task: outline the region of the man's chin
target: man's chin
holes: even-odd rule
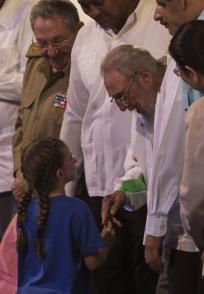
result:
[[[127,108],[130,112],[131,111],[137,110],[136,107],[132,106],[130,106]]]
[[[111,29],[111,25],[112,26],[110,22],[106,19],[104,18],[100,18],[102,19],[95,19],[95,20],[100,26],[101,27],[105,30]]]
[[[169,24],[166,24],[165,27],[169,32],[169,34],[173,36],[176,32],[178,28],[174,26],[170,26]]]
[[[62,63],[62,64],[55,63],[49,62],[53,72],[55,72],[62,71],[65,66],[66,65]]]

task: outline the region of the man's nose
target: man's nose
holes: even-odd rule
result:
[[[87,9],[87,14],[92,18],[94,19],[98,17],[101,13],[101,8],[93,4],[90,4],[88,10]]]
[[[49,56],[54,56],[58,53],[58,49],[51,44],[49,44],[46,48],[46,54]]]
[[[154,19],[155,21],[159,21],[160,20],[162,16],[161,11],[161,7],[159,6],[157,6],[154,13]]]

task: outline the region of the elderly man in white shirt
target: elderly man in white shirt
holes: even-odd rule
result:
[[[146,258],[147,262],[153,266],[160,261],[159,249],[162,240],[167,231],[167,227],[172,211],[173,205],[177,205],[177,214],[179,214],[178,199],[182,173],[184,156],[184,139],[185,135],[184,128],[184,124],[186,101],[195,100],[189,95],[193,92],[189,87],[184,90],[183,86],[174,73],[175,64],[172,60],[168,67],[169,75],[157,103],[155,118],[155,142],[153,167],[148,192],[148,213],[145,234]],[[171,253],[169,271],[169,276],[174,278],[174,283],[170,283],[170,293],[175,293],[176,289],[181,293],[197,293],[200,263],[198,251],[191,237],[186,234],[182,234],[182,227],[175,224],[171,224],[171,228],[177,233],[178,241],[177,247]],[[190,0],[186,2],[174,0],[170,1],[157,0],[158,5],[155,14],[155,18],[168,29],[171,34],[175,33],[179,26],[198,17],[203,19],[203,14],[204,4],[202,0]],[[193,267],[197,273],[197,280],[190,279],[190,274]],[[184,266],[186,262],[191,263],[191,267]],[[172,82],[175,78],[178,83]],[[178,275],[179,271],[183,275]]]
[[[15,210],[16,203],[11,192],[11,185],[13,177],[12,137],[14,133],[17,109],[20,102],[21,94],[21,90],[23,75],[26,63],[26,58],[25,56],[32,39],[32,33],[29,22],[29,13],[33,2],[29,0],[5,0],[0,2],[0,110],[1,114],[0,121],[0,240]]]
[[[148,182],[151,175],[152,158],[153,148],[153,134],[155,106],[158,92],[160,88],[165,72],[166,66],[162,61],[158,61],[153,58],[148,51],[141,48],[135,48],[129,45],[122,45],[112,50],[106,57],[102,65],[102,71],[104,78],[104,82],[109,94],[120,109],[122,111],[128,110],[133,112],[131,132],[131,146],[126,161],[126,175],[120,179],[120,184],[117,184],[116,191],[103,199],[102,219],[105,224],[109,216],[118,224],[117,214],[115,218],[115,211],[123,205],[125,205],[131,210],[136,210],[135,214],[145,207],[146,201],[145,185],[142,185],[141,181],[148,186]],[[135,238],[139,237],[137,231],[141,229],[143,237],[144,227],[138,225],[132,233]],[[137,256],[136,249],[133,256]],[[144,214],[144,223],[146,216]]]
[[[166,144],[173,144],[175,138],[178,145],[183,146],[184,130],[184,111],[181,101],[182,99],[180,78],[172,74],[175,64],[173,60],[168,59],[168,66],[162,82],[158,83],[158,93],[157,97],[154,127],[154,138],[153,135],[153,121],[148,125],[147,115],[151,99],[151,92],[147,93],[147,87],[145,87],[145,80],[139,79],[140,70],[136,70],[135,81],[136,85],[129,86],[128,91],[124,93],[120,88],[123,81],[121,74],[128,77],[132,72],[132,68],[142,56],[135,56],[129,52],[129,60],[125,55],[125,50],[121,52],[120,46],[108,55],[104,61],[105,65],[103,67],[105,84],[109,92],[122,111],[127,109],[140,111],[143,115],[143,120],[135,111],[133,117],[131,146],[132,152],[132,160],[127,155],[126,164],[126,174],[121,180],[120,185],[116,187],[116,191],[103,200],[102,218],[105,223],[107,216],[118,224],[116,212],[122,206],[131,204],[131,208],[136,209],[145,203],[146,198],[141,189],[141,173],[143,173],[147,186],[151,185],[152,173],[152,168],[155,164],[155,155],[158,150],[165,152]],[[168,209],[168,225],[165,231],[166,237],[164,241],[164,246],[168,248],[188,251],[182,256],[184,262],[192,260],[191,266],[182,274],[180,266],[177,271],[180,281],[180,285],[174,284],[175,278],[172,274],[169,277],[169,287],[170,293],[185,293],[183,289],[190,289],[188,293],[197,287],[199,268],[199,255],[194,256],[193,250],[196,250],[193,240],[188,236],[182,235],[183,233],[179,212],[178,198],[176,193],[175,197],[170,197],[169,202],[164,201],[165,197],[162,198],[161,206],[164,211]],[[174,185],[179,185],[182,173],[183,153],[178,157],[172,148],[172,154],[163,158],[164,170],[171,167],[170,163],[174,161],[175,171],[175,181]],[[175,117],[171,124],[174,129],[174,132],[163,134],[160,129],[161,121],[168,123],[175,111],[179,114]],[[170,180],[165,172],[161,169],[158,176],[161,178],[161,193],[165,193],[166,183]],[[163,268],[162,260],[159,255],[158,260],[154,260],[148,264],[156,271],[161,272]],[[149,103],[142,97],[140,86],[145,89],[150,101]],[[146,259],[150,258],[154,247],[148,249]],[[129,191],[124,189],[128,182],[129,186]],[[157,227],[153,221],[152,230]],[[131,180],[134,187],[130,192],[131,184]],[[161,249],[161,244],[159,244],[157,250]],[[149,206],[152,199],[148,199]],[[172,114],[170,109],[175,109]],[[138,162],[133,162],[134,157]],[[156,73],[153,79],[157,79]],[[169,186],[173,185],[171,180]],[[157,293],[160,293],[161,286]],[[140,68],[144,69],[144,64]],[[178,238],[180,234],[183,238]],[[178,292],[178,288],[183,292]],[[148,82],[147,76],[144,75]],[[174,292],[172,289],[173,284]]]
[[[118,44],[122,43],[129,44],[136,44],[140,46],[148,48],[155,57],[159,57],[163,55],[167,47],[169,37],[153,19],[153,13],[155,6],[154,0],[126,0],[128,1],[120,0],[116,1],[110,0],[104,1],[98,0],[79,0],[83,11],[95,20],[84,26],[77,36],[72,53],[71,70],[68,94],[69,100],[68,106],[65,114],[61,132],[61,137],[69,146],[71,150],[79,159],[84,160],[86,182],[92,208],[99,226],[101,222],[100,216],[101,202],[103,197],[114,191],[114,182],[124,174],[124,169],[123,164],[130,142],[131,113],[126,113],[122,115],[115,105],[111,104],[107,98],[107,93],[104,86],[100,71],[100,64],[107,52]],[[116,284],[123,280],[118,275]],[[104,283],[110,287],[109,281]],[[122,122],[119,129],[118,126],[119,122]],[[118,272],[120,267],[116,265]],[[125,269],[120,272],[128,272]],[[121,291],[120,286],[116,287]],[[111,253],[109,257],[111,260]]]

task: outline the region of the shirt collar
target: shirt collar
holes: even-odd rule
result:
[[[138,7],[137,7],[135,11],[129,16],[125,24],[122,28],[118,33],[119,34],[115,34],[112,30],[113,29],[109,29],[105,30],[96,22],[97,27],[104,31],[109,35],[113,37],[116,36],[120,37],[122,35],[128,31],[134,26],[135,26],[135,25],[137,21]]]

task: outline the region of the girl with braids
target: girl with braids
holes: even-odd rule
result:
[[[35,294],[54,293],[65,294],[87,294],[91,293],[89,281],[89,273],[88,269],[93,270],[102,264],[105,260],[110,247],[114,241],[114,235],[112,229],[112,224],[109,222],[102,232],[102,239],[97,229],[89,209],[85,203],[75,198],[67,197],[63,186],[74,178],[76,161],[72,156],[67,147],[60,139],[49,138],[39,140],[33,143],[26,148],[22,156],[22,169],[23,175],[27,181],[29,186],[28,193],[22,195],[22,199],[19,205],[17,220],[17,238],[18,260],[18,294],[30,293]]]

